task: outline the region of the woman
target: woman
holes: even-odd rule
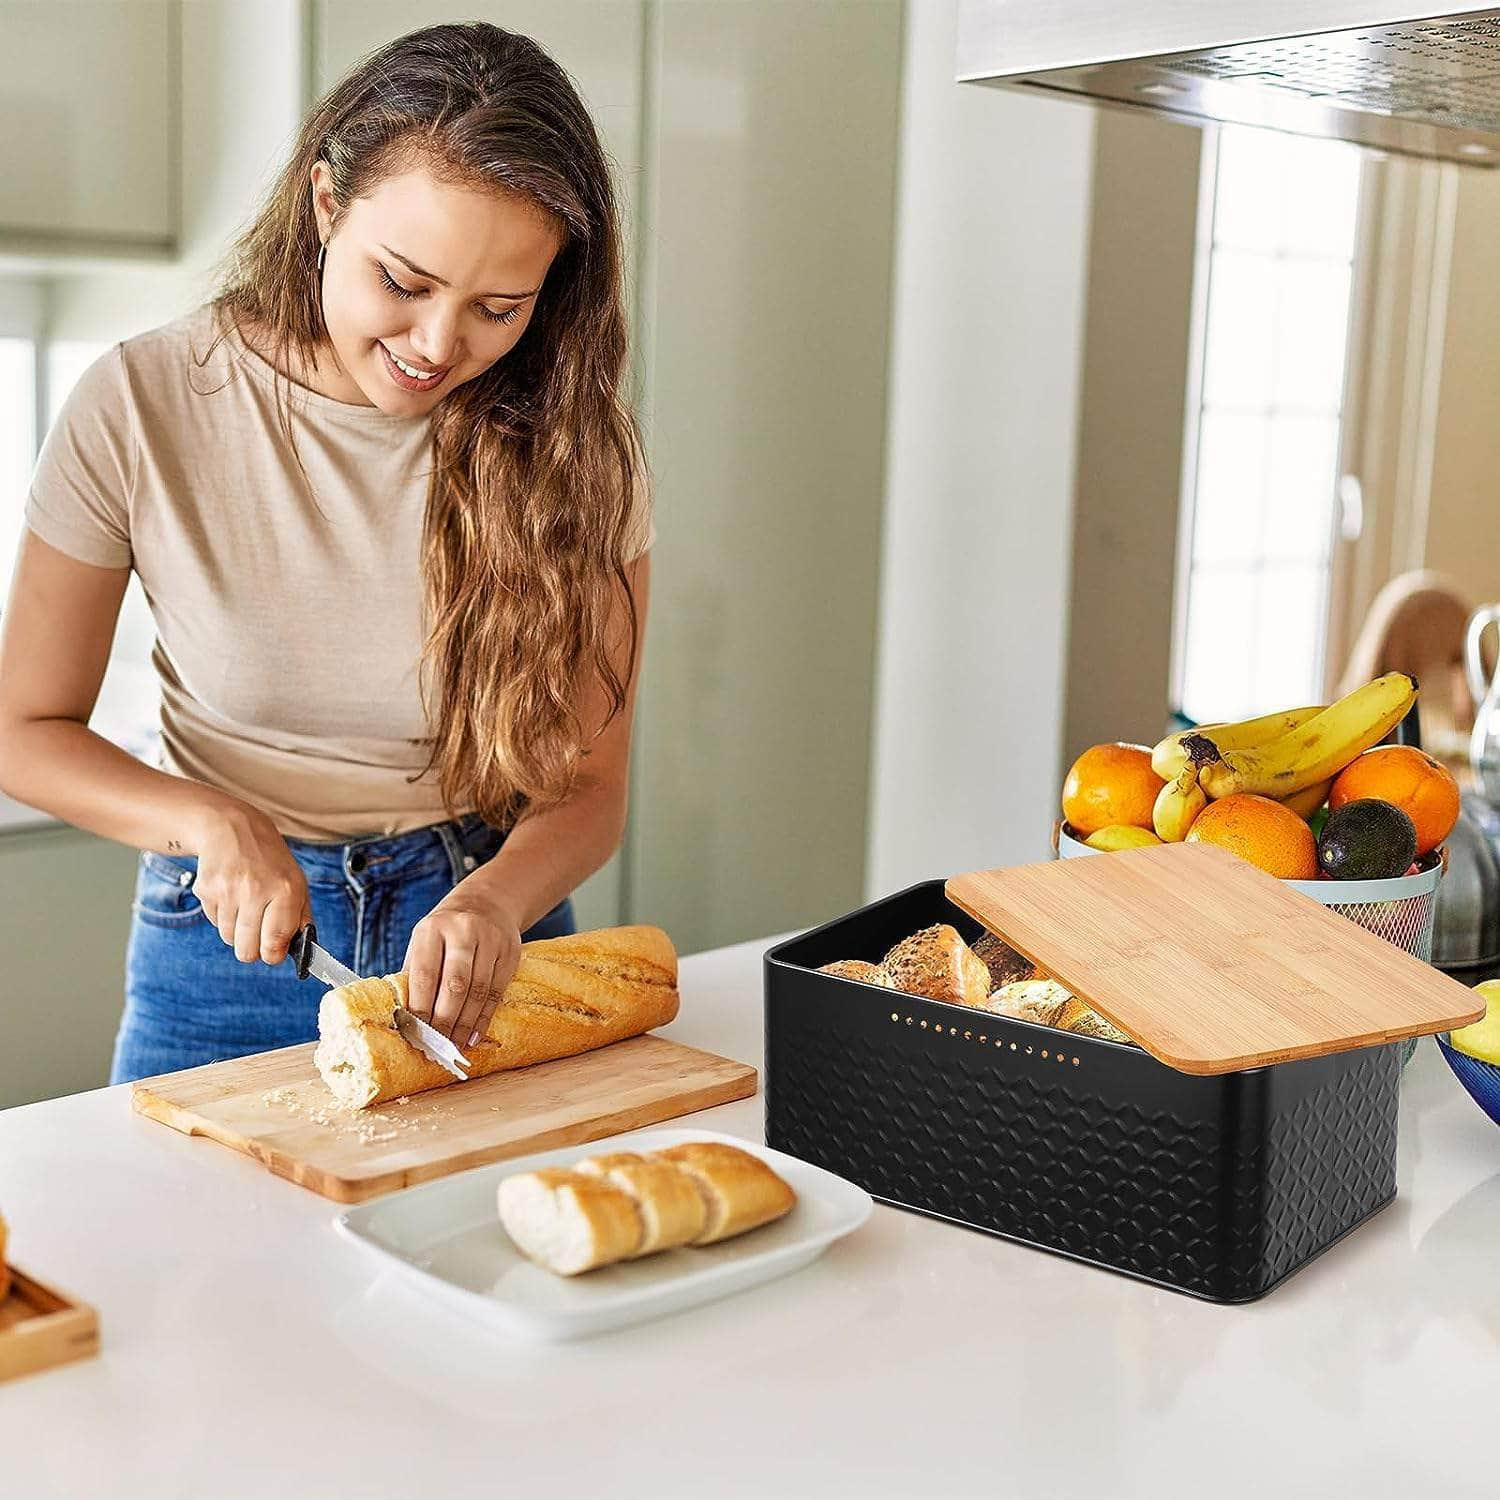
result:
[[[84,373],[47,438],[35,473],[0,651],[0,786],[22,801],[141,850],[113,1082],[311,1039],[321,990],[282,965],[292,935],[311,918],[325,947],[362,974],[408,970],[411,1007],[465,1047],[483,1031],[528,938],[573,931],[569,892],[615,851],[623,829],[629,744],[652,532],[639,441],[622,389],[627,354],[618,229],[607,163],[585,109],[563,72],[534,43],[486,24],[422,29],[364,60],[313,109],[269,198],[231,253],[218,297],[182,319],[118,345]],[[161,682],[161,770],[146,766],[87,729],[130,570],[140,575],[158,629],[153,661]]]

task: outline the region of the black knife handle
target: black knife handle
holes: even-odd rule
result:
[[[288,946],[287,957],[293,964],[297,978],[301,980],[307,978],[309,973],[309,946],[316,941],[316,925],[310,921],[301,928],[293,937]]]

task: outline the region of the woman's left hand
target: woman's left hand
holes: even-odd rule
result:
[[[437,1028],[465,1050],[484,1035],[496,1008],[519,963],[521,942],[519,926],[492,900],[464,891],[461,883],[414,926],[403,967],[408,975],[408,1010]]]

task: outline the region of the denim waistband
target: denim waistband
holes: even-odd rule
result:
[[[344,881],[351,876],[406,878],[448,864],[454,879],[458,881],[502,841],[504,835],[488,826],[477,812],[462,815],[459,819],[421,827],[396,835],[370,835],[343,842],[319,842],[290,838],[285,841],[310,880]]]
[[[417,828],[398,835],[370,835],[343,842],[317,842],[288,837],[285,842],[312,886],[345,886],[359,892],[391,881],[400,881],[446,869],[455,883],[491,857],[505,840],[505,832],[488,826],[477,813],[467,813],[458,819]],[[198,862],[196,855],[163,855],[147,849],[139,858],[160,875],[187,886],[195,875]]]

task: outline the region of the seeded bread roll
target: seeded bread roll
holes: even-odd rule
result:
[[[584,1052],[670,1023],[678,1011],[676,952],[665,932],[653,926],[625,926],[524,943],[518,969],[493,1016],[485,1037],[471,1047],[462,1047],[471,1064],[470,1078]],[[341,1103],[357,1108],[455,1082],[454,1076],[409,1045],[394,1027],[394,1006],[408,1003],[407,975],[403,972],[381,978],[369,978],[328,991],[319,1006],[319,1042],[314,1059],[322,1078]]]
[[[927,998],[981,1007],[991,992],[988,966],[968,947],[955,927],[947,924],[937,924],[920,931],[896,944],[885,957],[882,965],[898,990]]]
[[[782,1217],[796,1204],[796,1194],[760,1157],[720,1142],[692,1142],[651,1153],[654,1160],[670,1162],[689,1176],[702,1197],[707,1217],[705,1227],[692,1243],[703,1246],[737,1235]]]
[[[986,1007],[992,1012],[1078,1034],[1134,1045],[1133,1039],[1054,980],[1015,981],[994,993]]]
[[[707,1212],[702,1196],[691,1178],[676,1165],[626,1152],[600,1156],[576,1163],[576,1172],[600,1177],[632,1197],[643,1224],[643,1239],[634,1253],[637,1257],[693,1243],[707,1228]]]
[[[1053,980],[1017,980],[999,989],[990,998],[985,1008],[994,1013],[1044,1025],[1057,1026],[1069,1005],[1077,1003],[1070,992]]]
[[[833,962],[819,967],[818,972],[860,981],[892,989],[896,987],[891,977],[882,966],[858,959],[847,959]]]
[[[1041,979],[1045,977],[1031,961],[994,934],[984,933],[972,945],[972,950],[986,965],[989,971],[992,991],[1020,981]]]
[[[562,1169],[541,1169],[504,1178],[498,1188],[498,1213],[508,1235],[526,1256],[559,1275],[571,1276],[636,1254],[643,1237],[642,1219],[631,1196],[598,1176]]]
[[[1135,1045],[1132,1038],[1082,1001],[1072,996],[1054,1024],[1060,1029],[1079,1034],[1131,1045]]]

